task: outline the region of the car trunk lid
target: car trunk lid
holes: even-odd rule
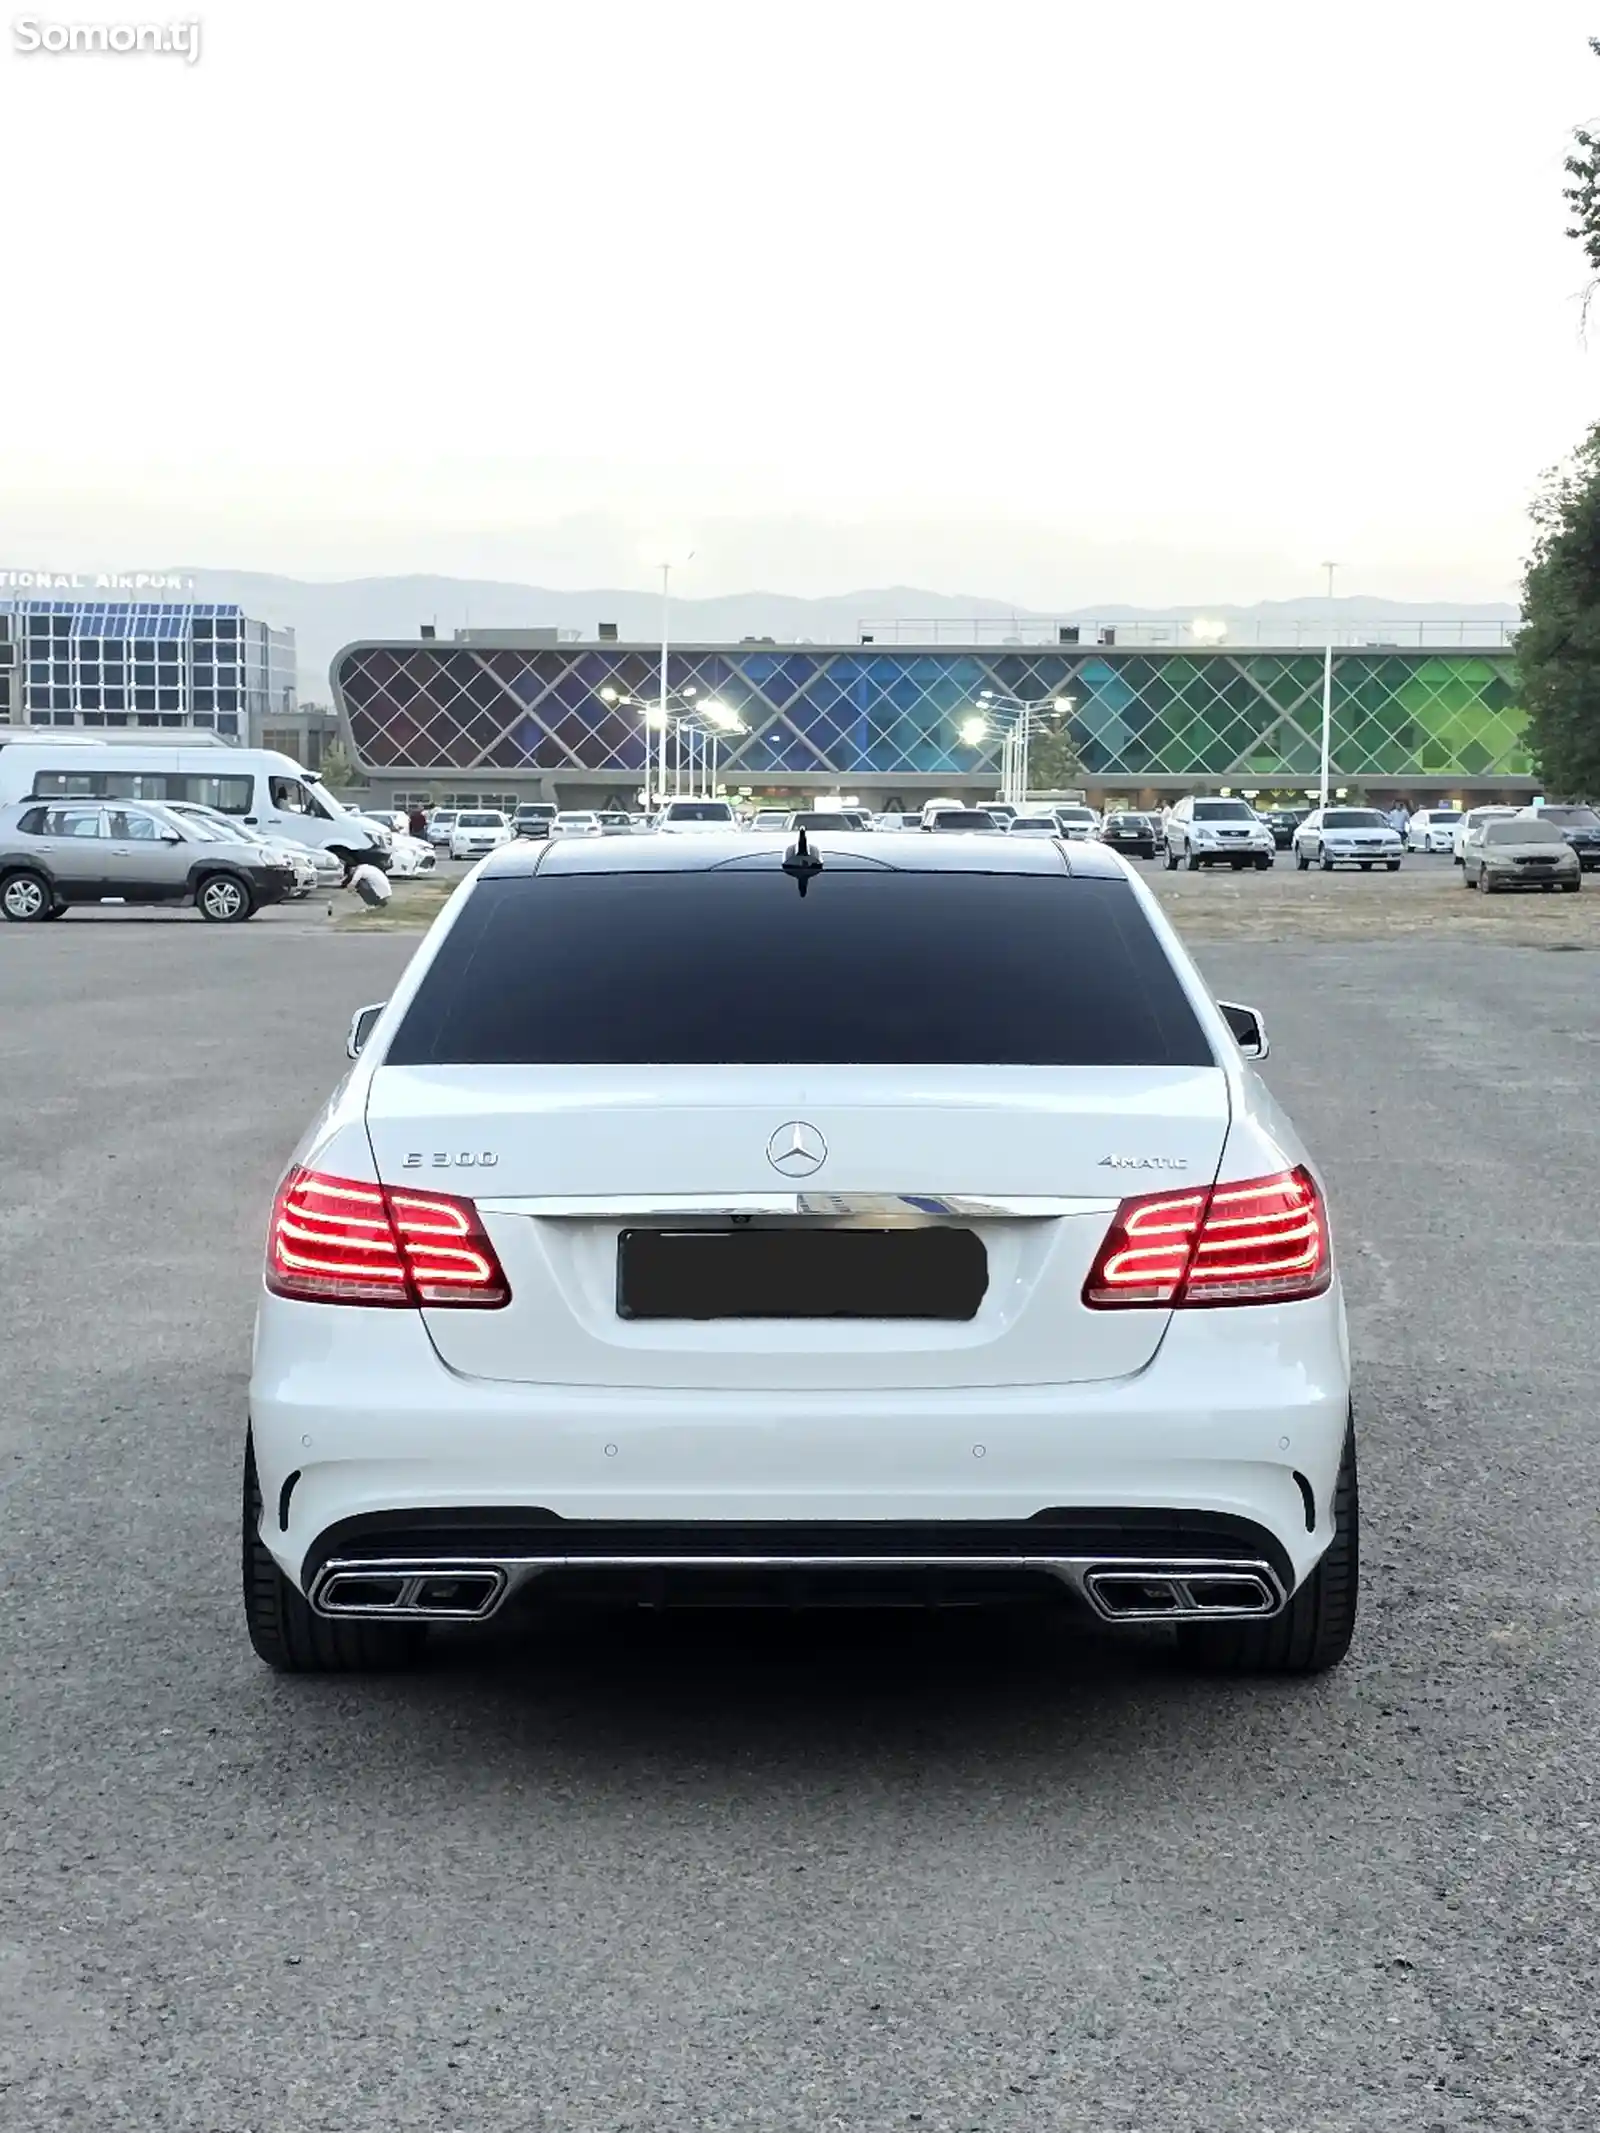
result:
[[[1015,1385],[1117,1378],[1145,1367],[1159,1345],[1168,1317],[1162,1310],[1090,1311],[1080,1302],[1084,1280],[1122,1197],[1212,1181],[1230,1122],[1226,1077],[1218,1067],[879,1068],[692,1065],[628,1068],[553,1066],[379,1066],[370,1084],[366,1123],[382,1180],[473,1197],[509,1279],[513,1301],[499,1311],[425,1311],[430,1338],[451,1369],[492,1380],[583,1386],[773,1390]],[[845,1230],[893,1239],[931,1230],[963,1232],[981,1245],[982,1292],[970,1317],[726,1317],[714,1293],[689,1317],[624,1317],[618,1279],[629,1236],[837,1235]],[[706,1260],[712,1284],[730,1263],[721,1245]]]

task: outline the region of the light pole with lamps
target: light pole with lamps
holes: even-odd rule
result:
[[[1334,575],[1338,565],[1330,561],[1322,565],[1327,574],[1327,598],[1328,606],[1323,677],[1319,793],[1319,806],[1325,809],[1328,805],[1330,785],[1333,658],[1335,620],[1334,597]]]
[[[660,753],[655,798],[663,802],[667,796],[668,735],[675,725],[693,715],[698,691],[693,685],[677,692],[661,692],[655,700],[639,697],[607,684],[596,693],[610,707],[638,710],[643,716],[645,728],[645,808],[649,812],[652,796],[652,755]],[[658,749],[652,742],[652,735],[659,735]],[[681,707],[676,716],[674,707]]]
[[[667,763],[667,737],[669,717],[668,656],[670,590],[670,575],[674,565],[669,560],[660,564],[662,583],[661,633],[657,726],[660,732],[660,795],[664,800],[666,793]],[[684,558],[685,564],[693,560],[695,551],[690,550]],[[647,750],[646,799],[647,810],[649,783]]]
[[[724,737],[730,738],[748,730],[741,713],[713,697],[704,701],[697,707],[695,718],[705,722],[702,730],[706,738],[708,754],[708,780],[706,797],[715,799],[716,792],[719,740]]]
[[[1025,805],[1030,781],[1031,741],[1035,716],[1048,709],[1064,719],[1075,708],[1075,699],[1064,694],[1030,701],[992,690],[979,691],[978,701],[983,710],[978,719],[969,719],[962,729],[963,737],[974,724],[986,731],[985,714],[994,707],[1014,714],[1004,736],[1002,754],[1002,799],[1013,805]]]

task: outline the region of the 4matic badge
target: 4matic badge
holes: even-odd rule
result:
[[[1099,1160],[1099,1167],[1108,1167],[1120,1170],[1148,1170],[1183,1171],[1189,1167],[1187,1159],[1168,1156],[1140,1156],[1113,1154]]]

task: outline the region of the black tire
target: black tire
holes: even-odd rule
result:
[[[1563,893],[1578,893],[1582,887],[1581,873],[1576,879],[1560,884]]]
[[[267,1665],[282,1673],[333,1673],[399,1671],[415,1663],[426,1640],[426,1625],[324,1620],[314,1614],[299,1591],[288,1580],[258,1536],[262,1506],[251,1441],[247,1435],[243,1480],[242,1531],[242,1594],[247,1631],[253,1650]]]
[[[1212,1673],[1290,1676],[1309,1676],[1337,1666],[1350,1649],[1358,1608],[1359,1580],[1359,1495],[1353,1423],[1348,1429],[1334,1496],[1335,1535],[1325,1555],[1280,1614],[1267,1620],[1185,1624],[1176,1630],[1181,1657],[1193,1667]]]
[[[1272,868],[1274,864],[1274,858],[1271,854],[1256,857],[1255,864],[1256,870],[1263,871]]]
[[[1320,865],[1322,871],[1334,871],[1334,862],[1331,856],[1324,850],[1320,856]]]
[[[203,919],[218,923],[247,921],[255,915],[256,899],[248,884],[232,873],[215,873],[205,877],[196,884],[195,903]]]
[[[1169,842],[1165,848],[1165,862],[1166,870],[1171,871],[1177,870],[1180,862],[1177,854]]]
[[[1386,869],[1392,872],[1400,870],[1401,864],[1400,860],[1385,862]]]
[[[1197,852],[1191,849],[1186,856],[1186,868],[1191,872],[1200,870],[1201,861]]]
[[[1493,881],[1487,872],[1486,867],[1480,867],[1478,877],[1478,886],[1480,893],[1487,895],[1496,893],[1499,885]]]
[[[7,921],[21,923],[43,920],[52,915],[54,893],[45,877],[32,869],[20,869],[7,875],[0,889],[0,910]]]
[[[1310,863],[1305,851],[1297,844],[1294,848],[1295,863],[1298,871],[1308,871]]]

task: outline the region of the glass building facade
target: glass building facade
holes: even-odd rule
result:
[[[1323,653],[1312,648],[1050,649],[686,645],[669,651],[669,690],[715,698],[740,715],[746,730],[722,743],[719,777],[728,787],[917,789],[994,782],[1000,757],[994,735],[968,743],[985,691],[1031,703],[1071,697],[1070,728],[1088,790],[1131,793],[1230,787],[1301,789],[1319,770]],[[334,694],[356,758],[375,781],[432,779],[485,790],[537,782],[552,793],[643,780],[646,736],[641,712],[607,696],[656,699],[660,652],[647,645],[484,646],[431,642],[354,644],[333,665]],[[1332,758],[1339,783],[1413,791],[1534,788],[1510,650],[1494,647],[1447,651],[1364,646],[1334,652]]]
[[[272,713],[292,712],[296,701],[295,634],[252,619],[234,604],[160,602],[91,602],[16,599],[0,602],[9,622],[14,660],[9,719],[15,724],[102,728],[203,728],[242,743],[257,740]]]

